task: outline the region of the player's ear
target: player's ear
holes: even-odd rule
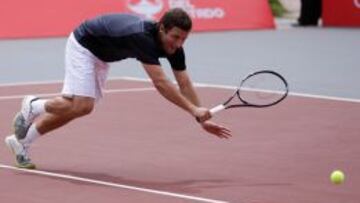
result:
[[[164,33],[165,33],[165,28],[163,24],[160,24],[159,28],[159,32]]]

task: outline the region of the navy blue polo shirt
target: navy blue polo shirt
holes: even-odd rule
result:
[[[182,47],[177,50],[174,54],[170,55],[166,54],[162,48],[158,38],[158,31],[157,24],[152,21],[145,20],[137,16],[126,14],[106,14],[86,21],[79,25],[74,31],[74,35],[77,41],[100,59],[106,62],[112,62],[122,60],[128,58],[134,58],[145,64],[149,64],[160,65],[159,58],[167,58],[174,70],[185,70],[186,68],[184,51]]]

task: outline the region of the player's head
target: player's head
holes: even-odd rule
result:
[[[167,54],[172,54],[179,48],[183,45],[192,27],[192,21],[189,15],[183,10],[179,8],[175,8],[168,11],[163,15],[158,24],[159,28],[159,34],[160,40],[164,49]]]

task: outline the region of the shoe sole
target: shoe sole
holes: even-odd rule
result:
[[[25,125],[25,118],[22,113],[22,109],[24,109],[27,104],[28,106],[28,102],[30,102],[30,103],[39,99],[38,97],[32,96],[26,96],[23,100],[21,106],[21,111],[16,114],[13,120],[13,131],[17,139],[20,140],[25,138],[28,130],[31,124]],[[29,111],[31,111],[31,106],[30,109]]]
[[[30,126],[31,125],[25,125],[25,120],[21,112],[18,112],[15,116],[13,120],[13,131],[17,139],[20,140],[25,138],[28,130]]]
[[[16,161],[16,165],[15,166],[19,168],[32,169],[36,169],[36,165],[31,163],[25,164],[21,164]],[[5,138],[5,142],[8,148],[15,157],[17,156],[17,155],[12,145],[11,141],[7,138]]]
[[[15,155],[16,155],[15,150],[13,148],[11,143],[9,142],[11,142],[6,136],[5,141],[6,145],[11,152]]]

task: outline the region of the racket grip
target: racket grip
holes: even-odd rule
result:
[[[219,105],[214,107],[209,110],[211,115],[215,115],[214,114],[225,109],[225,106],[222,104]]]

